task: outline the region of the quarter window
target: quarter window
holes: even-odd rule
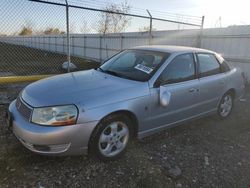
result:
[[[201,54],[197,54],[198,61],[199,67],[199,72],[201,77],[210,76],[210,75],[219,74],[221,72],[220,68],[220,64],[218,62],[216,58],[213,54],[205,54],[199,53]]]
[[[230,71],[230,67],[229,66],[222,56],[218,54],[216,54],[216,56],[218,60],[220,63],[221,67],[221,71],[224,72]]]
[[[190,80],[195,78],[195,68],[193,54],[183,54],[178,56],[166,67],[166,68],[161,75],[160,78],[161,83],[167,84],[170,83],[175,83]]]

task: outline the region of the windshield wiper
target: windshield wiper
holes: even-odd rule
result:
[[[128,78],[128,77],[119,73],[115,71],[110,70],[106,70],[100,69],[102,72],[115,76],[123,78]]]
[[[100,67],[97,69],[100,70],[100,71],[111,75],[118,76],[120,75],[117,73],[117,72],[109,70],[105,70]]]
[[[98,69],[102,72],[103,72],[107,74],[108,74],[122,78],[133,80],[135,80],[127,76],[111,70],[105,70],[99,67]]]
[[[105,70],[100,67],[97,69],[100,70],[102,72],[112,75],[116,76],[120,76],[120,74],[114,71],[109,70]]]
[[[122,76],[118,73],[114,71],[108,70],[103,71],[108,74],[120,77]]]
[[[98,71],[99,70],[102,72],[106,72],[100,67],[98,67]]]

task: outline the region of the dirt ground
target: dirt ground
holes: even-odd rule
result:
[[[133,142],[124,157],[117,161],[105,163],[93,160],[87,156],[61,157],[49,157],[41,156],[32,153],[26,149],[16,140],[14,136],[7,131],[4,121],[4,115],[7,105],[0,105],[0,187],[110,187],[141,187],[145,188],[160,187],[223,187],[227,188],[232,187],[250,187],[250,89],[247,89],[246,102],[237,102],[231,117],[225,120],[219,120],[214,116],[190,122],[168,130],[142,140]]]

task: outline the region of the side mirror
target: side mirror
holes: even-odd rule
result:
[[[171,93],[168,91],[167,91],[166,87],[160,86],[159,101],[160,105],[163,107],[165,107],[169,105],[171,97]]]

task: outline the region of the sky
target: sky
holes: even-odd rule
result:
[[[205,16],[205,28],[221,27],[226,27],[232,25],[243,25],[250,24],[250,18],[249,13],[250,1],[244,0],[239,0],[235,1],[229,0],[127,0],[128,4],[132,7],[132,13],[147,15],[146,9],[149,9],[151,13],[154,17],[165,17],[169,19],[173,19],[186,22],[192,22],[192,19],[201,19],[194,17],[175,17],[174,14],[180,14],[196,16],[198,17]],[[37,30],[43,30],[49,27],[57,27],[65,31],[65,8],[52,5],[30,2],[27,0],[9,0],[7,1],[0,1],[0,34],[8,34],[18,32],[24,26],[30,25]],[[71,27],[73,32],[80,32],[84,30],[84,27],[89,28],[90,32],[96,32],[95,29],[99,19],[102,17],[101,13],[71,9],[70,12],[70,19]],[[97,8],[103,7],[107,4],[111,2],[118,4],[125,0],[68,0],[73,3],[85,6]],[[148,20],[144,19],[133,19],[130,24],[128,31],[137,31],[144,26],[149,24]],[[181,29],[183,28],[173,24],[158,22],[154,22],[152,27],[157,27],[157,30],[173,28],[171,29]],[[63,0],[50,0],[52,1],[63,2]]]
[[[220,27],[219,21],[219,17],[221,17],[221,23],[222,27],[226,27],[230,25],[239,25],[250,24],[250,18],[249,14],[250,0],[236,0],[238,1],[233,0],[128,0],[129,4],[135,7],[139,7],[145,9],[149,9],[169,12],[192,15],[197,16],[205,16],[205,27]]]

